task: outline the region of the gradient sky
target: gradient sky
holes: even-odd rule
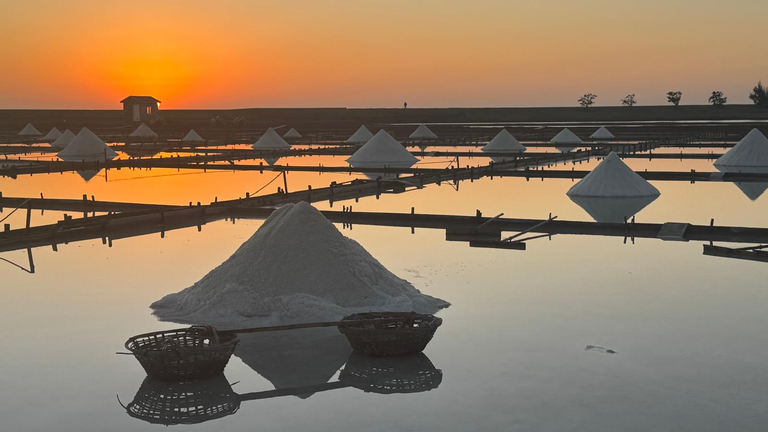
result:
[[[768,37],[765,32],[768,0],[642,0],[523,1],[505,0],[263,0],[182,1],[0,0],[0,108],[119,108],[119,100],[130,94],[150,94],[163,101],[163,108],[312,107],[322,106],[397,107],[407,100],[410,107],[473,106],[575,106],[577,97],[589,91],[598,94],[597,105],[617,105],[624,94],[635,93],[639,104],[664,104],[666,91],[683,90],[683,104],[703,104],[712,90],[722,90],[732,103],[749,103],[748,93],[758,80],[768,81]]]

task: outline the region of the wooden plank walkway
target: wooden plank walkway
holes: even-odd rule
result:
[[[99,239],[105,244],[111,245],[111,240],[165,232],[178,229],[197,226],[199,231],[206,223],[227,218],[236,219],[266,219],[275,209],[236,206],[224,207],[201,206],[163,211],[135,212],[64,220],[54,224],[14,230],[0,233],[0,252],[14,251],[45,246],[53,246],[80,241]],[[524,231],[549,235],[580,235],[658,239],[665,224],[653,223],[607,223],[538,219],[494,218],[471,216],[405,213],[356,212],[344,209],[346,211],[323,211],[324,216],[334,223],[357,225],[449,230],[456,232],[471,232],[482,226],[483,232],[519,232]],[[756,228],[690,224],[685,227],[683,241],[760,243],[768,242],[768,228]]]

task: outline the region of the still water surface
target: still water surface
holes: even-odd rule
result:
[[[763,430],[768,420],[768,332],[768,264],[702,256],[701,244],[584,236],[556,236],[531,242],[527,251],[472,249],[466,243],[446,242],[443,231],[360,226],[344,230],[388,268],[426,293],[451,301],[452,306],[439,314],[445,321],[425,352],[429,362],[443,373],[435,389],[391,395],[342,386],[318,392],[242,401],[238,411],[213,421],[175,429],[245,431],[261,430],[566,431],[681,431]],[[191,285],[227,258],[262,224],[259,220],[209,223],[198,233],[195,228],[116,241],[111,249],[95,240],[34,250],[37,272],[31,275],[2,262],[0,268],[0,346],[0,384],[2,431],[142,431],[163,428],[129,416],[121,406],[133,400],[146,376],[134,358],[115,354],[130,335],[178,326],[151,317],[149,303]],[[80,197],[83,193],[104,200],[180,203],[237,198],[266,184],[275,173],[177,173],[172,170],[122,171],[85,182],[75,174],[28,177],[0,182],[4,196]],[[403,194],[366,198],[352,204],[354,211],[391,211],[471,215],[479,208],[489,217],[504,212],[506,217],[545,218],[550,212],[566,220],[590,220],[588,215],[565,196],[571,180],[485,179],[461,183],[458,191],[445,184]],[[226,370],[226,380],[237,395],[344,381],[344,370],[361,366],[336,330],[247,338]],[[662,196],[637,215],[638,221],[708,223],[713,217],[718,225],[768,226],[768,197],[750,201],[734,184],[657,182]],[[633,169],[712,171],[708,161],[629,161]],[[288,184],[300,187],[350,180],[349,175],[291,173]],[[32,223],[49,223],[62,217],[60,212],[34,213]],[[1,257],[26,265],[26,252],[3,253]],[[617,351],[616,355],[584,350],[589,343]],[[24,214],[9,218],[15,228],[23,224]],[[590,170],[595,161],[576,167]]]

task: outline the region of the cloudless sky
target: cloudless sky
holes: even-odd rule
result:
[[[0,108],[119,108],[119,100],[131,94],[156,96],[166,108],[312,107],[323,106],[396,107],[407,101],[411,107],[472,106],[574,106],[581,93],[597,93],[597,105],[616,105],[628,93],[635,93],[639,104],[666,104],[666,91],[682,90],[684,104],[704,104],[712,90],[723,90],[730,103],[750,103],[748,93],[758,80],[768,81],[768,36],[766,32],[767,0],[580,0],[517,1],[513,0],[252,0],[186,1],[0,0]]]

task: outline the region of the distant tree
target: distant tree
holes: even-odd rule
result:
[[[630,94],[625,97],[621,100],[622,104],[622,105],[626,106],[631,107],[636,104],[635,94]]]
[[[768,108],[768,87],[763,87],[762,83],[758,82],[757,86],[754,87],[752,92],[750,93],[749,98],[754,102],[755,106],[764,108]]]
[[[668,92],[667,95],[668,102],[669,102],[675,105],[673,106],[678,106],[681,100],[682,95],[682,91],[676,91],[672,92]]]
[[[594,102],[597,97],[597,95],[590,93],[583,95],[578,101],[581,107],[583,107],[587,108],[594,104]]]
[[[708,100],[713,106],[717,107],[721,107],[725,105],[727,101],[727,97],[725,97],[721,91],[713,91],[711,96],[710,96]]]

